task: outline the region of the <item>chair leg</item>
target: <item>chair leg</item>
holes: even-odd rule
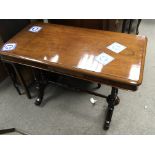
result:
[[[136,29],[136,33],[138,36],[139,32],[139,26],[141,22],[141,19],[138,19],[138,21]]]
[[[132,33],[131,32],[132,25],[134,20],[132,19],[130,19],[129,22],[128,34]]]
[[[127,19],[125,19],[123,20],[122,29],[122,33],[124,33],[125,32]]]

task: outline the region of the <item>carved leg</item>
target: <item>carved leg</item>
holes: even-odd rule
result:
[[[118,89],[113,87],[112,88],[111,93],[107,98],[108,105],[106,117],[104,125],[104,130],[108,130],[110,126],[110,124],[112,117],[114,109],[114,106],[118,104],[119,104],[119,99],[117,95],[118,93]]]

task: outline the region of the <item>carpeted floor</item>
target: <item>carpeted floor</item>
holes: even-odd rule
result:
[[[4,81],[0,84],[0,128],[16,127],[25,131],[31,134],[101,134],[105,135],[110,134],[155,134],[155,81],[155,42],[154,44],[155,36],[155,20],[142,20],[140,27],[140,34],[148,36],[148,44],[146,61],[143,84],[139,88],[138,92],[133,92],[122,90],[119,91],[119,96],[121,100],[120,104],[116,107],[114,112],[112,121],[110,129],[108,131],[104,131],[102,128],[105,116],[105,112],[107,105],[106,101],[104,99],[83,93],[75,92],[56,86],[51,86],[46,89],[46,94],[43,106],[39,107],[34,105],[35,98],[29,100],[25,95],[19,96],[13,86],[9,78]],[[99,91],[105,94],[110,94],[110,87],[103,85]],[[97,100],[96,105],[93,107],[89,100],[92,97]],[[93,84],[92,87],[96,87]]]

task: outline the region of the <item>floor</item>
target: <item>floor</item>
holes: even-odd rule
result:
[[[155,80],[155,51],[154,53],[155,46],[154,42],[155,38],[155,20],[142,20],[140,27],[140,34],[148,36],[148,45],[145,69],[143,83],[136,92],[133,92],[122,90],[119,91],[119,96],[121,100],[120,104],[116,107],[113,116],[110,129],[107,132],[102,129],[105,116],[105,112],[107,105],[106,101],[104,99],[87,94],[83,93],[75,92],[56,86],[51,86],[46,89],[46,94],[44,102],[42,106],[40,107],[34,105],[35,98],[29,100],[25,95],[19,96],[13,86],[9,78],[4,81],[0,84],[0,129],[11,127],[19,128],[26,132],[30,134],[98,134],[108,135],[115,134],[155,134],[155,85],[154,78]],[[98,91],[108,95],[110,92],[110,87],[103,85]],[[96,104],[93,106],[90,102],[91,97],[97,100]],[[91,87],[95,87],[96,85],[92,83]]]

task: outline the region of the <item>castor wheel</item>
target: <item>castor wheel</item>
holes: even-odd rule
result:
[[[105,129],[103,130],[108,130],[110,125],[111,124],[107,121],[106,121],[103,128]]]
[[[42,99],[41,98],[37,98],[35,102],[35,105],[40,106],[42,101]]]

